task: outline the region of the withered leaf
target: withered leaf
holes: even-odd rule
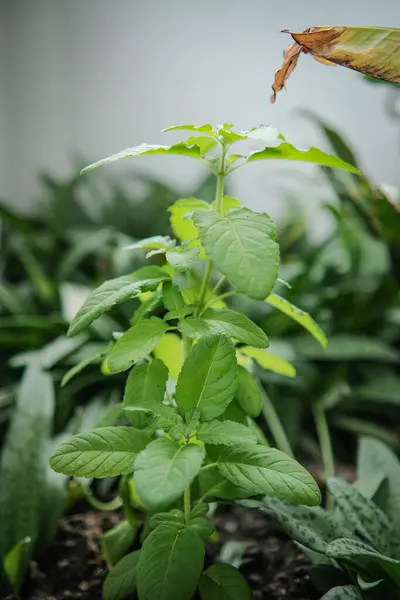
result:
[[[273,93],[271,97],[271,102],[275,101],[276,93],[283,88],[287,79],[295,67],[301,52],[309,53],[317,60],[326,64],[336,64],[355,70],[372,77],[393,83],[400,84],[400,29],[368,27],[346,27],[317,27],[309,28],[300,33],[296,33],[286,30],[282,31],[290,34],[295,42],[284,51],[284,63],[280,70],[276,73],[273,85]]]

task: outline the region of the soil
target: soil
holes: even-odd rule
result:
[[[320,596],[310,582],[310,567],[304,556],[293,543],[278,530],[275,524],[255,511],[250,511],[234,507],[225,509],[213,519],[218,535],[218,543],[207,545],[206,567],[221,555],[240,568],[254,591],[254,600],[317,600]],[[29,576],[21,596],[22,600],[102,600],[102,585],[107,569],[101,555],[99,540],[102,533],[116,524],[120,518],[119,514],[89,511],[67,516],[61,520],[59,531],[56,540],[49,550],[36,562],[31,563]],[[9,596],[6,600],[17,600],[14,596]]]

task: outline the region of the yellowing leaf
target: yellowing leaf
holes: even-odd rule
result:
[[[320,62],[327,64],[337,64],[357,71],[369,76],[385,81],[400,84],[400,29],[377,27],[344,27],[317,27],[309,28],[301,33],[295,33],[284,29],[284,33],[290,33],[295,42],[284,51],[284,63],[280,70],[276,73],[273,85],[273,94],[270,101],[275,102],[277,92],[281,90],[296,65],[301,52],[309,53]]]
[[[243,359],[248,358],[246,359],[252,358],[264,369],[270,370],[278,374],[293,378],[296,376],[296,371],[293,365],[281,357],[271,354],[262,349],[249,346],[245,346],[240,348],[238,352],[243,356]]]
[[[303,327],[320,343],[323,348],[326,348],[328,343],[327,339],[323,331],[307,312],[305,312],[278,295],[273,293],[266,300],[266,302],[279,310],[297,322]]]
[[[182,367],[184,360],[184,350],[181,338],[173,333],[166,333],[159,343],[155,348],[153,352],[157,359],[161,359],[168,369],[170,377],[177,379]]]

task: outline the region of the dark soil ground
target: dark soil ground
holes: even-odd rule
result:
[[[254,590],[255,600],[317,600],[320,596],[311,585],[309,565],[296,546],[277,530],[276,525],[258,513],[237,508],[225,509],[214,521],[219,535],[219,544],[209,545],[205,563],[209,564],[222,552],[223,556],[237,559],[240,569]],[[22,600],[102,600],[102,584],[107,571],[106,566],[102,558],[99,543],[100,535],[119,521],[120,515],[90,511],[69,515],[62,519],[57,538],[52,546],[38,562],[31,563],[28,580],[21,596]],[[17,600],[11,596],[6,600]]]

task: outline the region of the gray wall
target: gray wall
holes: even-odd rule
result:
[[[279,31],[284,28],[299,30],[312,25],[400,25],[400,4],[398,0],[368,3],[364,0],[330,3],[319,0],[201,0],[2,0],[0,38],[5,46],[0,53],[0,130],[1,144],[0,191],[16,204],[29,208],[32,198],[38,195],[37,174],[41,169],[63,175],[71,172],[73,152],[78,152],[89,161],[138,143],[177,139],[172,135],[160,136],[160,129],[175,123],[232,122],[243,128],[262,123],[278,126],[290,140],[305,146],[322,142],[315,128],[295,113],[306,106],[340,127],[354,143],[366,170],[376,179],[393,185],[400,184],[398,138],[393,126],[384,115],[384,88],[367,85],[356,73],[337,67],[326,67],[306,56],[301,57],[300,64],[274,106],[269,105],[270,87],[275,72],[281,64],[283,47],[291,41]],[[319,187],[316,168],[270,163],[249,166],[248,170],[239,171],[235,181],[238,194],[251,206],[279,213],[281,198],[292,188],[309,207],[327,198],[327,192]],[[201,174],[196,161],[170,157],[146,157],[128,168],[141,168],[182,183],[183,189]],[[122,167],[110,166],[110,174],[129,167],[126,161]]]

